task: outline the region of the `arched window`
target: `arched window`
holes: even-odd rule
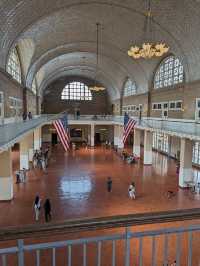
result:
[[[64,100],[78,100],[76,101],[83,100],[92,100],[92,96],[91,92],[88,87],[88,86],[83,83],[79,82],[72,82],[68,84],[67,84],[64,88],[61,95],[61,99]]]
[[[8,59],[7,66],[7,72],[16,80],[20,83],[21,83],[21,68],[19,59],[18,54],[16,48],[14,48],[11,52]]]
[[[136,94],[136,86],[135,82],[132,82],[131,79],[127,79],[127,80],[124,86],[124,96],[130,96]]]
[[[37,89],[36,80],[34,77],[32,84],[32,88],[31,89],[34,94],[36,94]]]
[[[184,71],[183,66],[179,59],[173,56],[170,56],[163,60],[158,69],[156,72],[154,79],[154,88],[157,89],[174,85],[180,83],[182,83],[184,80]]]

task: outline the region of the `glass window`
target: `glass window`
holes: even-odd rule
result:
[[[163,108],[166,109],[168,108],[168,103],[163,103]]]
[[[155,103],[153,103],[153,105],[152,109],[155,110],[157,109],[157,104]]]
[[[197,103],[197,107],[200,108],[200,100],[198,100]]]
[[[182,101],[177,101],[176,103],[176,107],[177,109],[181,109],[182,107]]]
[[[136,86],[135,82],[132,82],[131,79],[128,79],[125,84],[124,89],[124,96],[130,96],[136,94]]]
[[[196,164],[200,165],[200,142],[195,142],[193,146],[193,155],[192,162]]]
[[[37,87],[36,82],[36,80],[35,77],[32,83],[32,88],[31,88],[34,94],[36,94]]]
[[[176,106],[175,102],[170,102],[170,109],[175,109]]]
[[[169,135],[160,133],[154,132],[153,133],[153,148],[159,151],[162,151],[168,153],[168,148],[169,150],[168,144],[169,146],[168,141],[168,136]]]
[[[72,82],[68,84],[67,84],[63,90],[61,95],[61,99],[64,100],[72,100],[79,101],[81,100],[88,101],[92,100],[92,94],[88,87],[88,86],[83,83],[79,82]]]
[[[9,97],[10,108],[13,109],[22,109],[23,106],[22,101],[21,99],[13,97]]]
[[[14,48],[11,52],[9,56],[8,63],[7,61],[7,66],[6,68],[8,73],[16,80],[20,83],[21,83],[21,68],[19,59],[18,54],[16,48]]]
[[[154,88],[157,89],[164,87],[171,86],[176,84],[181,83],[184,81],[184,73],[183,66],[179,59],[173,56],[171,56],[164,59],[164,60],[161,64],[156,72],[154,79]]]

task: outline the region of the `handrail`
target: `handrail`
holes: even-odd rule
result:
[[[124,227],[142,225],[171,222],[180,221],[200,219],[200,208],[194,208],[196,209],[175,210],[171,211],[153,212],[125,215],[103,217],[95,218],[79,219],[67,220],[63,222],[52,223],[48,224],[41,224],[27,225],[19,227],[0,228],[0,241],[15,240],[20,239],[42,237],[50,236],[74,232],[78,232],[95,230]]]

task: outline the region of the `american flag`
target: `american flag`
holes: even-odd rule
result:
[[[131,118],[129,118],[129,116],[126,112],[124,115],[124,126],[123,141],[124,145],[131,131],[134,127],[136,123],[136,120],[135,120]]]
[[[59,119],[54,122],[53,123],[54,127],[55,127],[58,134],[60,140],[65,150],[66,151],[70,149],[70,136],[68,130],[68,122],[67,115],[68,114],[64,113],[63,117]]]

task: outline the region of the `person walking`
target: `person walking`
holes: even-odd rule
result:
[[[38,195],[37,195],[34,202],[35,217],[36,222],[37,220],[38,222],[40,213],[41,205],[41,200]]]
[[[111,177],[108,177],[107,182],[107,191],[110,192],[112,191],[112,181]]]
[[[46,199],[45,203],[44,204],[45,219],[46,222],[49,222],[51,219],[51,204],[49,199]]]
[[[46,173],[46,161],[44,155],[41,159],[41,163],[43,172]]]

